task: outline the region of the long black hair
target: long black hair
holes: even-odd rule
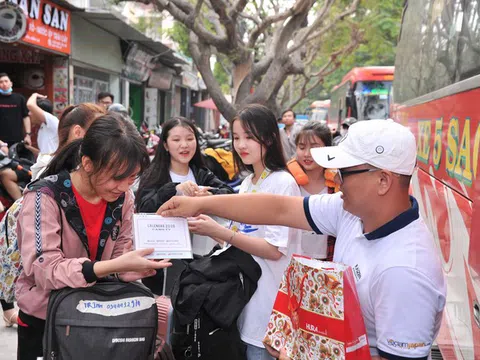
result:
[[[301,141],[305,140],[312,143],[315,136],[319,138],[323,142],[326,147],[332,146],[332,135],[330,130],[327,125],[323,124],[320,122],[312,120],[306,123],[302,129],[297,135],[295,142],[297,146]]]
[[[115,180],[124,179],[132,175],[140,165],[140,174],[149,166],[149,156],[145,145],[139,133],[133,124],[117,114],[107,114],[99,117],[90,125],[83,139],[78,139],[63,147],[54,157],[41,177],[57,174],[63,170],[72,171],[77,169],[81,164],[82,155],[90,158],[93,164],[94,174],[103,171],[109,171],[115,169],[119,172],[114,175]]]
[[[172,181],[171,180],[169,171],[171,164],[171,155],[166,149],[167,140],[172,129],[178,126],[184,127],[189,130],[194,134],[196,142],[196,150],[194,156],[190,161],[189,165],[193,165],[198,168],[205,167],[199,144],[199,134],[197,129],[193,122],[183,117],[174,117],[165,122],[162,127],[161,139],[156,150],[155,156],[150,166],[140,179],[139,190],[153,187],[158,188]]]
[[[277,120],[273,112],[265,106],[258,104],[251,104],[244,107],[232,120],[232,130],[234,121],[240,121],[245,131],[251,133],[254,138],[258,143],[266,148],[265,156],[261,155],[264,160],[264,166],[272,171],[286,170],[286,162],[283,154],[283,150]],[[236,168],[241,171],[246,171],[253,172],[253,166],[244,164],[240,156],[235,150],[235,142],[232,131],[233,154]]]

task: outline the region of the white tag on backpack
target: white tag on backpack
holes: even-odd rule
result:
[[[76,308],[79,311],[83,313],[89,313],[104,316],[118,316],[145,310],[156,304],[155,299],[150,297],[131,297],[133,298],[128,298],[110,301],[84,300],[80,301]]]

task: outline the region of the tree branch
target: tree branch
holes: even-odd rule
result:
[[[213,9],[219,16],[220,23],[223,25],[226,30],[228,40],[230,44],[236,44],[236,23],[234,19],[230,17],[228,12],[227,3],[222,0],[210,0],[211,6],[212,4]]]
[[[260,25],[261,20],[256,18],[252,15],[250,15],[243,12],[240,12],[238,15],[239,17],[244,18],[250,20],[256,24],[257,26]]]
[[[272,46],[274,57],[267,70],[261,82],[257,87],[254,94],[248,96],[245,102],[256,102],[260,99],[267,99],[269,102],[272,98],[272,94],[276,94],[281,87],[285,79],[289,73],[287,69],[292,65],[287,51],[287,45],[294,33],[304,22],[308,15],[309,10],[313,4],[314,0],[298,0],[295,4],[294,9],[295,15],[291,17],[285,25],[280,30],[276,32]]]
[[[272,43],[272,49],[276,56],[282,56],[285,60],[288,59],[289,52],[287,47],[297,31],[304,25],[308,18],[309,11],[315,0],[298,0],[295,6],[295,15],[291,16],[286,23],[281,28],[280,25],[274,35],[274,39]]]
[[[329,31],[347,16],[351,15],[357,10],[360,0],[354,0],[354,1],[349,8],[340,14],[335,17],[327,26],[316,32],[314,36],[309,36],[323,23],[323,18],[326,13],[321,11],[319,17],[315,21],[303,35],[299,40],[296,45],[292,47],[288,50],[290,54],[298,50],[308,42],[323,35]],[[324,16],[320,17],[321,13]],[[328,9],[321,9],[327,11]],[[329,8],[330,8],[331,4],[330,3]]]
[[[189,50],[193,58],[198,69],[199,70],[213,100],[218,109],[227,120],[232,120],[236,112],[234,107],[228,102],[222,93],[221,89],[213,74],[210,65],[210,57],[211,55],[210,48],[207,44],[202,42],[194,33],[190,33],[189,42]]]
[[[182,0],[153,0],[154,4],[160,9],[165,9],[178,21],[184,24],[186,27],[192,31],[207,44],[220,48],[228,48],[229,44],[228,40],[226,37],[213,34],[205,28],[201,22],[193,20],[188,16],[195,11],[192,5],[186,1]]]
[[[190,14],[188,17],[188,22],[194,25],[196,20],[199,16],[201,9],[202,6],[204,2],[204,0],[198,0],[196,5],[194,11],[190,13]]]
[[[213,11],[213,8],[212,10],[209,4],[208,6],[209,10],[205,16],[208,21],[213,25],[216,33],[220,36],[226,38],[227,36],[225,32],[225,30],[221,23],[220,23],[218,14]]]
[[[330,54],[328,62],[322,66],[320,70],[308,76],[304,73],[303,75],[305,79],[305,81],[301,89],[300,94],[295,101],[288,105],[291,109],[295,106],[312,91],[319,85],[323,82],[324,78],[332,73],[340,67],[341,63],[338,59],[342,55],[344,56],[353,52],[356,47],[360,44],[361,39],[361,35],[357,34],[353,34],[351,42],[341,49],[334,52]],[[307,89],[308,84],[312,78],[317,78],[317,80],[311,87]],[[333,64],[331,68],[330,66]]]
[[[252,76],[254,80],[257,79],[265,74],[272,61],[274,60],[274,56],[271,52],[270,55],[265,56],[258,62],[254,65],[252,72]]]
[[[283,21],[290,17],[295,15],[303,9],[304,5],[308,0],[298,0],[293,7],[286,11],[275,15],[269,16],[253,31],[251,35],[248,43],[248,47],[251,48],[254,46],[259,36],[269,27],[275,23]]]
[[[183,11],[183,12],[187,14],[190,13],[193,9],[193,7],[190,2],[183,0],[175,0],[174,3],[174,5]]]
[[[264,19],[265,18],[263,12],[263,8],[264,0],[260,0],[260,4],[257,3],[257,0],[253,0],[252,2],[260,19]]]
[[[316,19],[311,25],[299,30],[296,36],[295,43],[299,44],[305,44],[305,41],[308,35],[316,29],[323,23],[324,19],[328,13],[335,0],[326,0],[323,6],[317,13]]]
[[[247,0],[237,0],[237,1],[232,7],[229,11],[229,15],[232,19],[236,19],[239,14],[242,13],[246,6],[248,2]]]

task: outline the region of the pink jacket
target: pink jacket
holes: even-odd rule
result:
[[[17,222],[18,241],[24,268],[16,284],[16,296],[19,308],[26,314],[45,320],[50,291],[66,287],[79,288],[91,286],[95,283],[87,283],[82,271],[82,264],[90,260],[80,238],[67,221],[64,211],[60,209],[54,198],[46,194],[35,191],[25,190],[23,206]],[[108,238],[101,260],[107,260],[121,256],[125,245],[128,240],[133,239],[132,220],[134,209],[134,197],[132,192],[127,192],[122,210],[122,220],[116,222],[120,229],[116,240]],[[37,246],[41,246],[42,254],[37,258]],[[61,224],[63,224],[63,230],[60,237]]]

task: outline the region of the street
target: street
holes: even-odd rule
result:
[[[16,358],[17,336],[17,330],[16,326],[9,328],[5,328],[3,321],[1,321],[0,328],[0,360],[8,360]]]

